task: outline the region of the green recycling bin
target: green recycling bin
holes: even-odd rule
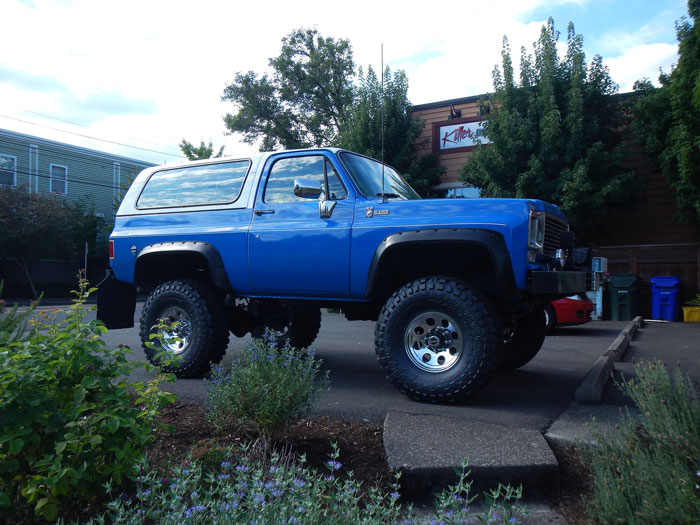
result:
[[[609,276],[607,281],[609,294],[610,319],[616,321],[622,321],[631,320],[638,315],[638,285],[637,287],[638,280],[637,276],[633,274],[614,274]]]

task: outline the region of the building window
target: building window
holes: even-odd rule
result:
[[[54,164],[50,164],[50,193],[67,194],[67,167],[62,165]]]
[[[16,168],[17,164],[16,157],[14,156],[4,154],[0,154],[0,185],[11,186],[16,186]]]

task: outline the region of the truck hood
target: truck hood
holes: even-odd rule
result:
[[[373,213],[383,209],[388,210],[388,214],[394,222],[400,217],[410,218],[411,223],[418,225],[441,225],[500,224],[514,226],[527,221],[531,210],[547,213],[566,222],[566,217],[557,206],[537,199],[494,199],[480,198],[478,199],[428,199],[401,201],[397,200],[390,200],[385,203],[373,200],[367,202],[367,208],[373,208]]]

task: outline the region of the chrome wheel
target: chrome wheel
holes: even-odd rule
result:
[[[170,306],[160,316],[164,323],[171,326],[171,330],[161,330],[163,348],[177,355],[186,351],[190,343],[191,337],[191,323],[188,315],[183,309],[177,306]]]
[[[457,324],[451,317],[439,312],[425,312],[413,318],[407,327],[404,339],[406,353],[413,364],[420,369],[432,373],[437,373],[446,371],[453,367],[460,357],[462,345],[462,333]]]

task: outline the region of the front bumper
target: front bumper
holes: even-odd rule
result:
[[[533,294],[563,297],[574,294],[581,293],[586,291],[586,272],[580,271],[532,271],[530,275],[530,290]]]

